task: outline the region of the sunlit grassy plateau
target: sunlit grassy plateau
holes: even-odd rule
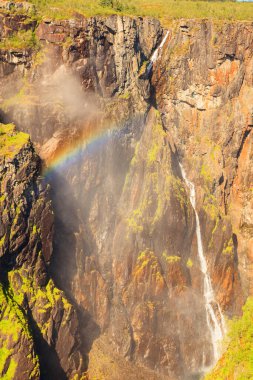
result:
[[[237,21],[241,20],[245,20],[249,21],[253,20],[253,3],[239,3],[233,0],[218,1],[194,0],[56,0],[30,0],[35,6],[34,10],[26,11],[17,11],[14,6],[9,12],[28,12],[31,19],[35,19],[39,22],[43,19],[67,19],[75,17],[75,15],[80,14],[88,17],[98,15],[121,14],[131,16],[149,16],[159,19],[164,27],[169,27],[171,20],[183,18],[194,19],[208,18],[218,22],[225,20]],[[32,30],[16,32],[11,36],[0,41],[0,49],[8,49],[13,48],[20,49],[29,47],[34,49],[37,45],[36,35]]]
[[[46,17],[62,18],[71,17],[75,11],[87,16],[97,15],[99,14],[104,15],[114,13],[121,13],[131,15],[147,16],[158,17],[163,23],[167,20],[178,18],[206,18],[236,20],[253,20],[253,3],[239,3],[235,1],[219,1],[167,0],[60,0],[56,1],[50,0],[32,0],[31,2],[35,4],[40,15]]]

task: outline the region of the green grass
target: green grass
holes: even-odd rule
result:
[[[122,12],[127,13],[134,13],[135,11],[133,8],[128,6],[128,2],[126,0],[120,11],[120,7],[102,6],[100,0],[76,0],[78,1],[70,0],[60,0],[56,1],[50,0],[32,0],[31,2],[35,5],[38,12],[38,16],[43,18],[58,19],[68,19],[74,16],[75,12],[80,13],[88,17],[95,15],[108,15],[114,13],[118,13]]]
[[[74,12],[78,12],[86,16],[99,15],[106,15],[114,13],[133,15],[150,16],[158,18],[165,24],[171,19],[186,18],[206,18],[236,20],[253,20],[253,4],[247,3],[237,3],[234,1],[204,1],[182,0],[124,0],[114,1],[114,7],[101,5],[101,0],[60,0],[56,1],[50,0],[32,0],[32,2],[37,7],[39,15],[41,16],[59,19],[68,18],[72,17]],[[103,4],[111,3],[106,1]]]
[[[217,364],[213,371],[205,377],[205,380],[249,380],[253,379],[253,299],[251,296],[247,301],[243,308],[243,315],[241,318],[237,318],[230,322],[228,338],[228,347],[224,354]]]
[[[0,41],[0,49],[5,50],[17,49],[20,50],[30,48],[35,48],[38,44],[35,34],[32,30],[25,31],[21,30],[16,33],[12,34],[11,36]]]
[[[135,0],[134,2],[137,10],[143,10],[143,14],[150,16],[154,16],[165,21],[166,18],[170,19],[179,18],[204,18],[225,19],[252,20],[253,14],[253,4],[242,4],[230,1],[209,1],[175,0]],[[129,0],[130,4],[133,1]]]

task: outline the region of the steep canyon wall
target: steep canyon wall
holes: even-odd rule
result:
[[[183,163],[189,177],[195,184],[205,254],[216,298],[224,314],[229,317],[239,313],[246,296],[252,293],[252,111],[251,107],[253,34],[251,23],[216,23],[204,20],[175,21],[171,23],[168,36],[150,73],[147,69],[150,58],[166,33],[157,20],[116,16],[86,19],[80,16],[74,20],[54,22],[49,20],[42,22],[35,31],[41,44],[39,52],[31,49],[0,51],[0,90],[2,121],[14,121],[18,129],[29,133],[40,155],[51,168],[47,174],[55,216],[55,229],[50,273],[77,309],[84,351],[90,353],[90,377],[105,375],[107,379],[130,378],[147,374],[142,378],[186,379],[199,378],[203,369],[211,364],[213,354],[206,322],[203,292],[203,277],[198,259],[194,211],[191,206],[187,187],[182,177],[179,162]],[[15,16],[2,16],[2,38],[6,37]],[[69,156],[58,165],[53,165],[55,157],[64,155],[65,147],[69,147]],[[81,147],[73,158],[72,151],[81,140]],[[121,367],[111,363],[111,357],[123,362]],[[24,28],[23,20],[15,20],[15,27]],[[126,373],[129,360],[133,374]],[[34,24],[26,22],[25,28],[35,28]],[[94,361],[103,361],[103,369]]]

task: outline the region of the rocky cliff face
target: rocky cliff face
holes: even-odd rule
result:
[[[66,379],[84,379],[85,362],[81,353],[76,312],[60,290],[56,288],[48,272],[48,268],[52,253],[53,213],[48,194],[49,190],[40,177],[40,161],[34,150],[29,138],[25,133],[15,132],[13,125],[0,125],[0,181],[1,187],[0,208],[1,212],[0,239],[0,251],[1,279],[0,285],[1,303],[0,331],[1,339],[1,351],[0,369],[2,378],[11,379],[47,379],[51,378]]]
[[[141,371],[147,378],[182,379],[198,378],[203,368],[212,363],[212,353],[206,319],[203,292],[203,278],[199,263],[195,230],[195,217],[179,165],[182,161],[190,179],[195,183],[204,249],[215,294],[223,313],[229,317],[239,312],[245,296],[251,293],[252,219],[252,133],[252,34],[249,23],[214,24],[208,21],[179,21],[171,24],[168,37],[150,73],[146,65],[165,34],[156,20],[115,16],[85,19],[78,15],[75,21],[42,21],[36,32],[41,44],[41,50],[1,51],[1,75],[2,119],[15,121],[19,128],[30,133],[42,157],[51,168],[47,177],[51,187],[55,217],[54,252],[50,270],[59,285],[78,308],[82,324],[82,341],[91,358],[90,375],[116,379],[125,371],[116,367],[110,371],[111,361],[107,356],[131,360],[131,368],[124,378],[141,378]],[[66,149],[70,158],[59,165],[52,165],[58,156],[62,157]],[[80,359],[71,370],[61,365],[67,375],[82,367]],[[60,361],[66,359],[53,343]],[[72,153],[77,144],[80,148],[74,160]],[[36,310],[30,293],[30,310]],[[100,369],[94,358],[103,363]]]
[[[11,119],[23,124],[23,129],[28,132],[36,142],[45,143],[55,132],[71,126],[71,130],[82,127],[89,117],[91,112],[90,107],[100,114],[99,120],[107,118],[115,120],[126,120],[130,118],[134,108],[134,112],[144,113],[148,105],[143,104],[143,99],[150,96],[149,89],[150,85],[148,80],[139,80],[139,74],[143,69],[162,36],[162,30],[158,21],[150,19],[132,19],[125,17],[112,16],[106,19],[97,17],[89,19],[80,18],[75,20],[54,22],[48,21],[41,23],[36,32],[41,44],[41,50],[37,52],[31,49],[1,51],[2,71],[2,86],[0,92],[0,96],[3,100],[2,109]],[[130,95],[135,99],[135,103],[130,102]]]
[[[250,260],[251,252],[251,198],[250,191],[252,180],[251,169],[249,168],[252,122],[251,94],[252,90],[252,37],[247,23],[224,24],[221,25],[209,22],[201,22],[197,25],[190,21],[177,24],[165,49],[163,57],[153,79],[157,89],[157,101],[163,116],[164,125],[177,148],[179,155],[186,165],[188,170],[198,187],[199,202],[202,207],[202,224],[207,237],[206,242],[206,250],[213,259],[213,277],[220,291],[219,297],[225,308],[229,306],[226,298],[232,283],[229,279],[230,274],[214,269],[216,259],[212,253],[218,242],[214,244],[216,232],[221,237],[220,224],[224,219],[231,222],[233,229],[231,237],[239,262],[244,287],[247,293],[251,292],[251,264]],[[241,170],[242,160],[244,161],[246,178],[242,179]],[[230,252],[226,247],[227,236],[222,244],[223,252]],[[213,241],[210,237],[210,228],[213,228]],[[238,209],[238,198],[242,200]]]

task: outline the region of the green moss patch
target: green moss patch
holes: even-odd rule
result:
[[[4,380],[12,380],[15,376],[16,369],[18,364],[15,359],[13,355],[17,354],[15,346],[21,339],[25,337],[28,341],[30,345],[32,352],[33,343],[32,336],[30,332],[29,327],[28,321],[24,313],[16,301],[13,293],[11,288],[6,288],[0,283],[0,298],[1,308],[0,331],[0,374],[2,374],[1,379]]]
[[[0,124],[0,157],[4,157],[11,158],[15,157],[15,155],[19,153],[20,149],[26,144],[29,142],[29,135],[25,133],[15,131],[15,127],[13,124],[9,124],[5,125],[4,124]]]
[[[164,254],[162,255],[166,262],[169,264],[177,263],[181,261],[181,257],[176,255],[168,255],[166,251],[162,253]]]
[[[21,50],[31,48],[35,48],[38,44],[35,33],[31,30],[29,30],[25,31],[21,30],[4,39],[0,42],[0,49],[5,50]]]

